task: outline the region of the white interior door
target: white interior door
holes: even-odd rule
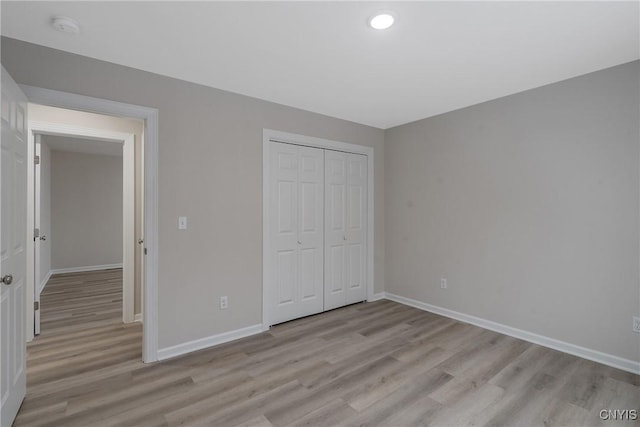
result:
[[[270,205],[269,221],[270,233],[270,282],[267,287],[270,293],[270,323],[275,324],[323,311],[324,282],[323,277],[323,249],[324,227],[323,211],[324,189],[324,151],[319,149],[272,142],[270,149],[270,192],[273,201]]]
[[[326,220],[325,231],[325,299],[324,309],[327,310],[366,300],[366,267],[367,169],[367,159],[365,155],[352,154],[328,150],[325,154],[325,216]]]
[[[0,275],[0,290],[0,425],[10,427],[18,411],[26,391],[26,246],[27,232],[26,228],[27,184],[27,99],[3,67],[2,71],[1,110],[1,147],[0,160],[1,164],[0,191]]]

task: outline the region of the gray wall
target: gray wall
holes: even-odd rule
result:
[[[375,153],[375,274],[376,292],[383,291],[384,269],[384,131],[377,129],[235,94],[10,39],[2,38],[2,63],[18,83],[159,108],[159,196],[159,344],[161,348],[260,323],[262,319],[262,129],[267,128],[374,147]],[[181,214],[189,217],[189,230],[177,231],[177,218]],[[217,309],[220,295],[229,296],[229,308],[223,312]]]
[[[40,292],[46,284],[45,280],[51,269],[51,152],[46,142],[46,136],[41,136],[40,153],[40,218],[39,226],[41,236],[45,236],[46,240],[40,240],[40,266],[38,280],[40,281],[39,286]]]
[[[387,130],[385,134],[385,173],[386,291],[632,360],[640,361],[640,337],[631,331],[632,315],[640,315],[639,258],[639,108],[640,62],[634,62]],[[448,290],[440,289],[440,277],[448,277]]]
[[[122,157],[60,151],[53,150],[51,154],[51,269],[57,269],[116,264],[121,264],[123,255],[122,237],[123,221],[122,209],[123,197],[123,186]]]

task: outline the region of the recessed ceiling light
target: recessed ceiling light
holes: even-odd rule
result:
[[[77,21],[71,18],[62,16],[56,16],[51,19],[51,24],[56,30],[67,33],[72,34],[78,34],[80,31],[80,27]]]
[[[388,28],[392,26],[395,20],[394,15],[390,12],[380,12],[373,16],[369,21],[369,25],[373,28],[379,30],[383,30]]]

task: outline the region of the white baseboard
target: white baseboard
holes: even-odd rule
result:
[[[187,342],[158,350],[158,360],[163,360],[182,355],[188,353],[242,338],[261,333],[263,332],[262,324],[258,324],[247,327],[219,334]]]
[[[413,299],[385,292],[384,298],[406,305],[437,314],[457,320],[520,339],[596,362],[633,373],[640,374],[640,362],[638,362],[565,342],[484,319],[429,304]]]
[[[118,264],[114,264],[98,265],[78,267],[74,267],[55,269],[51,270],[51,274],[57,274],[77,272],[82,272],[102,270],[122,268],[123,264],[119,262]]]
[[[385,292],[374,293],[373,295],[369,300],[368,298],[368,302],[372,302],[380,300],[385,299]]]
[[[142,313],[138,313],[134,315],[134,322],[142,322]]]
[[[41,282],[38,290],[38,294],[41,294],[52,275],[54,273],[50,269]]]

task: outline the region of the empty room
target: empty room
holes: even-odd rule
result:
[[[0,427],[19,426],[574,426],[637,426],[640,420],[640,2],[634,1],[217,2],[211,1],[4,1],[0,3],[2,64],[0,222]]]

